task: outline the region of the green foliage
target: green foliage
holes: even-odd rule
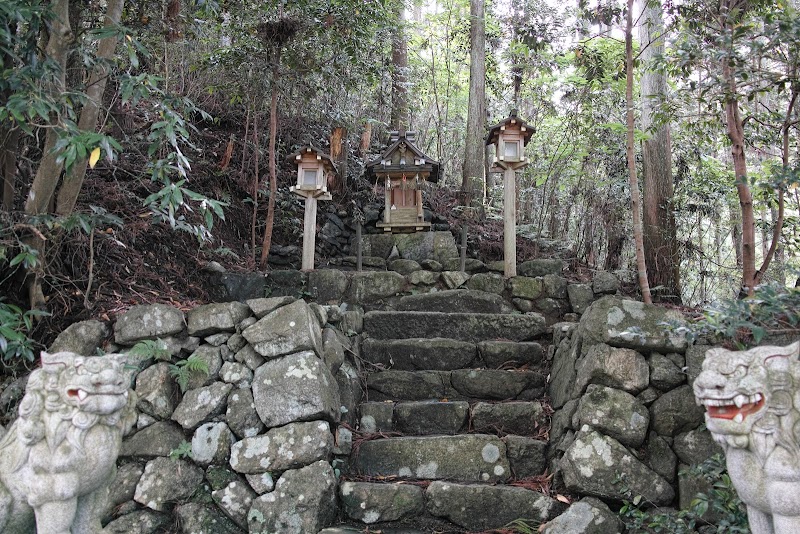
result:
[[[49,315],[45,312],[38,310],[23,311],[17,306],[4,302],[4,298],[0,298],[0,356],[4,365],[13,365],[15,360],[22,359],[31,363],[35,358],[34,354],[35,342],[28,337],[33,325],[34,318]]]
[[[208,364],[194,354],[184,360],[180,360],[170,367],[170,373],[176,380],[182,392],[185,392],[188,386],[188,382],[192,375],[197,374],[202,374],[207,376],[209,372]]]
[[[669,325],[673,331],[686,335],[689,340],[704,337],[715,343],[732,343],[738,348],[745,348],[759,344],[769,333],[796,333],[800,328],[800,288],[785,288],[772,283],[755,288],[753,296],[740,299],[726,299],[717,305],[708,307],[699,318],[685,326]]]
[[[504,530],[507,530],[512,533],[519,534],[538,534],[541,522],[533,520],[523,519],[517,519],[504,526]]]
[[[193,375],[200,374],[208,375],[209,371],[208,364],[193,354],[186,359],[179,360],[174,363],[169,363],[169,370],[170,374],[176,381],[182,392],[185,392],[188,386],[188,382]],[[129,353],[132,357],[142,360],[153,359],[171,362],[172,355],[164,341],[160,339],[154,340],[144,340],[137,343],[132,347]]]
[[[624,501],[619,514],[629,532],[644,533],[693,534],[702,528],[703,533],[732,534],[749,534],[745,507],[738,497],[725,467],[724,458],[718,454],[698,466],[694,466],[685,473],[691,476],[700,477],[710,484],[709,494],[700,493],[693,499],[688,509],[677,511],[644,506],[641,495],[633,496],[630,501]],[[704,517],[710,511],[715,519],[715,524],[710,524]]]
[[[183,441],[179,446],[172,450],[170,452],[168,456],[171,460],[175,460],[187,458],[191,458],[192,451],[192,447],[191,442]]]

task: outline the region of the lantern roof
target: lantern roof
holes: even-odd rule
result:
[[[300,148],[287,156],[287,159],[297,164],[298,158],[302,158],[303,154],[311,154],[314,156],[319,158],[323,165],[326,171],[338,173],[336,166],[330,155],[327,154],[312,145],[307,145]]]
[[[534,127],[518,117],[516,109],[512,109],[508,117],[496,124],[490,127],[485,142],[486,146],[496,144],[500,133],[510,125],[517,125],[521,130],[524,145],[527,145],[530,139],[535,131]]]
[[[440,163],[427,156],[414,144],[415,138],[415,132],[402,130],[390,132],[389,144],[377,159],[370,161],[366,164],[366,174],[368,179],[374,182],[378,179],[378,175],[384,173],[405,173],[409,174],[420,173],[426,174],[426,180],[432,182],[438,182],[441,171]],[[405,163],[398,163],[399,159],[394,156],[398,153],[403,155]]]

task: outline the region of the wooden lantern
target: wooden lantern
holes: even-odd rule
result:
[[[517,116],[517,110],[512,110],[509,117],[490,128],[486,140],[486,145],[495,145],[494,172],[504,171],[504,273],[506,277],[516,276],[516,169],[524,167],[527,163],[524,153],[524,149],[534,132],[533,128]]]
[[[512,110],[509,116],[498,124],[491,127],[485,144],[495,146],[494,164],[501,168],[518,168],[527,164],[524,152],[526,146],[534,132],[533,128],[517,116],[517,110]]]
[[[332,196],[327,189],[327,183],[329,176],[337,174],[336,168],[330,156],[311,146],[305,146],[288,157],[297,165],[297,184],[289,188],[292,192],[305,198],[305,204],[303,238],[302,269],[306,271],[314,269],[314,260],[316,229],[317,200],[331,200]]]
[[[331,196],[327,189],[327,183],[329,175],[337,173],[331,157],[312,146],[306,146],[288,156],[297,166],[297,185],[290,187],[291,191],[300,196],[307,197],[311,196],[323,200],[331,200]]]

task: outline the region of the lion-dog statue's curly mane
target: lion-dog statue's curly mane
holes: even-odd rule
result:
[[[7,534],[29,534],[35,531],[51,534],[95,534],[101,532],[100,514],[107,498],[108,486],[115,474],[115,467],[123,436],[136,420],[135,395],[130,388],[133,369],[126,367],[126,356],[118,354],[92,357],[86,357],[66,352],[51,354],[43,352],[41,356],[42,366],[31,374],[19,410],[19,416],[0,441],[0,532]]]
[[[729,475],[742,501],[746,504],[751,531],[755,534],[789,534],[800,533],[800,360],[800,342],[785,347],[765,346],[743,351],[733,351],[717,348],[708,351],[700,374],[694,383],[694,393],[698,402],[706,407],[705,424],[713,437],[724,448]]]

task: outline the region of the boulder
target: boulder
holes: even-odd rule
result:
[[[310,272],[308,275],[308,291],[315,300],[320,303],[341,302],[348,287],[348,280],[346,275],[343,271],[331,269],[319,269]]]
[[[162,528],[173,522],[172,518],[168,515],[158,513],[145,509],[135,511],[129,514],[124,515],[106,525],[103,532],[109,534],[154,534],[157,532],[162,532]]]
[[[362,254],[365,256],[369,256],[378,257],[384,259],[388,258],[394,246],[394,236],[391,234],[362,234]]]
[[[388,262],[387,267],[389,270],[397,272],[403,275],[408,275],[416,271],[422,270],[422,268],[418,262],[414,260],[408,259],[404,259],[400,258]]]
[[[692,389],[689,385],[685,385],[661,395],[650,407],[650,416],[652,429],[660,435],[670,437],[692,430],[700,426],[704,421],[705,408],[696,404]]]
[[[234,360],[245,365],[250,369],[254,371],[266,361],[262,356],[255,351],[251,345],[247,344],[234,354]]]
[[[582,314],[590,306],[594,299],[594,294],[590,285],[586,284],[569,284],[567,287],[567,293],[572,311],[578,314]]]
[[[230,466],[239,473],[252,474],[264,472],[279,472],[309,465],[320,460],[327,460],[333,449],[333,438],[328,423],[323,421],[291,423],[279,428],[273,428],[263,435],[246,438],[233,444],[230,451]]]
[[[109,328],[105,323],[95,320],[88,320],[71,324],[58,335],[49,348],[49,353],[64,352],[70,352],[85,356],[92,356],[96,355],[98,350],[111,333]]]
[[[150,509],[158,511],[166,511],[171,503],[182,501],[191,497],[203,480],[203,470],[189,461],[160,457],[149,461],[145,467],[144,472],[136,487],[134,500]]]
[[[296,421],[307,421],[317,419],[324,419],[332,423],[338,422],[340,414],[340,399],[337,384],[328,367],[310,351],[305,351],[267,362],[257,369],[254,375],[252,388],[256,409],[261,419],[268,428]]]
[[[114,327],[115,343],[122,345],[132,345],[141,340],[162,338],[179,334],[184,331],[186,326],[183,312],[173,307],[161,304],[133,306],[125,313],[118,317]]]
[[[521,276],[532,277],[542,277],[549,274],[557,275],[561,275],[564,269],[565,265],[562,260],[554,259],[536,259],[532,260],[526,261],[518,265],[517,271]]]
[[[497,294],[464,289],[457,289],[403,296],[394,308],[399,311],[449,312],[456,311],[463,313],[510,313],[512,310],[505,300]]]
[[[418,486],[403,484],[385,484],[347,481],[341,484],[339,494],[345,514],[351,519],[368,524],[390,521],[397,521],[407,518],[411,519],[420,516],[424,511],[424,501],[422,489]]]
[[[270,492],[274,490],[275,482],[270,472],[264,472],[266,473],[246,474],[245,477],[249,485],[259,496]]]
[[[658,353],[652,353],[648,359],[648,363],[650,370],[650,384],[662,391],[668,391],[678,386],[684,382],[686,377],[685,373],[674,363],[670,359],[663,355]]]
[[[599,385],[592,384],[587,388],[586,392],[581,398],[576,412],[573,418],[572,428],[581,429],[585,424],[602,433],[615,439],[624,445],[635,449],[641,446],[646,437],[650,418],[647,409],[637,401],[633,395],[620,390]]]
[[[247,484],[239,481],[232,481],[223,488],[212,491],[212,498],[219,508],[232,520],[239,526],[246,529],[247,527],[247,516],[253,501],[257,496],[256,492],[251,489]]]
[[[682,463],[691,466],[700,464],[717,454],[721,454],[724,450],[716,443],[708,430],[704,428],[699,428],[684,433],[678,434],[673,441],[673,450]]]
[[[248,523],[248,533],[253,534],[309,534],[318,532],[333,522],[337,514],[336,495],[336,478],[331,467],[327,462],[320,461],[306,467],[285,472],[277,482],[274,491],[262,495],[254,500],[247,517]],[[302,506],[297,505],[302,502]]]
[[[401,257],[406,259],[410,259],[421,262],[427,259],[431,259],[441,263],[447,258],[455,258],[459,256],[454,237],[450,232],[437,231],[439,232],[421,232],[405,234],[394,234],[395,245]]]
[[[413,272],[406,277],[409,283],[414,286],[433,286],[439,281],[441,273],[427,270],[419,270]]]
[[[324,328],[322,335],[323,354],[322,358],[325,363],[334,376],[345,360],[344,347],[341,338],[342,334],[333,328]]]
[[[238,301],[242,302],[249,299],[261,297],[265,295],[267,288],[267,282],[264,274],[256,272],[244,273],[235,273],[227,272],[219,275],[219,281],[223,288],[221,300],[228,301]]]
[[[538,400],[533,402],[511,402],[490,404],[485,402],[479,402],[474,405],[472,412],[472,429],[477,432],[504,434],[512,434],[524,436],[536,435],[538,428],[546,424],[543,408]]]
[[[620,281],[614,274],[606,271],[599,271],[594,274],[592,281],[592,288],[594,293],[599,295],[612,294],[616,293],[620,287]]]
[[[242,332],[244,336],[257,353],[266,358],[272,358],[307,350],[312,350],[318,355],[322,355],[321,327],[309,306],[302,299],[276,309]]]
[[[242,530],[227,517],[216,507],[195,502],[190,502],[177,505],[174,512],[175,517],[181,526],[181,532],[189,534],[242,534]]]
[[[477,352],[475,343],[439,338],[384,340],[367,338],[362,345],[362,357],[368,362],[397,370],[449,370],[469,367],[476,357]]]
[[[645,352],[653,351],[662,353],[685,352],[687,345],[686,337],[666,330],[663,323],[685,324],[685,319],[679,312],[654,305],[612,296],[606,296],[594,302],[584,313],[579,324],[579,334],[583,339],[583,343],[586,348],[598,343],[603,343],[616,347],[628,348]]]
[[[467,283],[467,288],[474,291],[481,291],[501,295],[505,289],[505,280],[502,275],[494,273],[478,273],[473,275]]]
[[[466,397],[501,400],[521,398],[524,392],[534,392],[527,395],[528,398],[538,396],[543,392],[546,380],[542,374],[534,371],[512,371],[500,370],[461,369],[452,371],[451,382],[454,389],[460,394]]]
[[[597,384],[619,389],[635,395],[646,388],[649,383],[649,368],[645,359],[641,354],[631,349],[615,348],[605,344],[596,344],[590,348],[585,357],[577,363],[575,382],[573,392],[574,397],[581,395],[589,384]]]
[[[670,446],[666,439],[651,431],[649,434],[646,446],[648,466],[665,479],[671,483],[674,483],[676,479],[677,457]]]
[[[394,412],[394,403],[386,402],[366,402],[360,405],[360,411],[361,415],[360,424],[360,430],[365,433],[388,432],[392,431],[394,426],[393,422]]]
[[[458,395],[450,383],[450,373],[445,371],[399,371],[390,370],[367,374],[367,385],[370,391],[370,398],[376,400],[425,400],[432,399],[453,398]]]
[[[549,274],[542,277],[542,287],[544,296],[553,299],[568,299],[567,286],[567,280],[559,275]]]
[[[567,491],[612,500],[631,500],[639,494],[648,502],[658,506],[670,504],[674,497],[674,490],[669,483],[642,463],[617,441],[594,430],[579,432],[560,460],[560,468]],[[621,476],[622,483],[617,482]]]
[[[157,421],[124,439],[119,453],[120,457],[129,457],[152,458],[162,456],[168,456],[175,449],[181,446],[185,439],[184,433],[181,427],[170,421]]]
[[[470,279],[470,275],[465,272],[459,271],[443,271],[440,276],[440,277],[445,287],[452,290],[460,287],[466,283]]]
[[[440,337],[445,332],[448,338],[475,342],[493,339],[504,339],[514,341],[525,341],[532,340],[546,332],[545,318],[538,314],[479,314],[457,313],[423,312],[410,311],[406,312],[389,312],[373,311],[364,314],[364,328],[370,337],[377,339],[395,339]]]
[[[231,384],[238,388],[250,388],[253,377],[253,372],[245,365],[240,363],[228,362],[226,361],[222,366],[219,372],[219,377],[223,382]]]
[[[404,437],[366,441],[361,444],[358,456],[355,461],[355,467],[359,474],[370,476],[396,476],[402,478],[433,479],[448,479],[479,482],[500,482],[510,478],[510,473],[505,444],[498,437],[478,434],[463,434],[454,436]]]
[[[227,398],[226,421],[233,432],[238,438],[252,437],[261,433],[266,428],[256,410],[252,390],[248,388],[241,389],[233,389]]]
[[[135,390],[138,399],[137,408],[142,412],[158,419],[169,419],[178,403],[180,396],[179,389],[171,373],[169,364],[165,362],[160,362],[146,368],[137,375],[135,384]]]
[[[499,368],[510,364],[521,367],[526,365],[535,367],[542,363],[544,356],[544,351],[541,344],[534,342],[516,342],[491,340],[477,343],[478,353],[485,366],[490,369]]]
[[[250,299],[245,302],[249,307],[257,319],[261,319],[273,311],[281,307],[295,302],[297,299],[291,296],[276,296],[278,297],[260,298]]]
[[[397,272],[377,271],[374,272],[365,271],[353,273],[347,295],[348,301],[363,303],[373,302],[392,297],[403,291],[405,284],[405,277]]]
[[[504,438],[507,449],[507,456],[509,461],[510,467],[515,479],[521,479],[538,476],[544,474],[547,466],[547,451],[548,443],[531,437],[509,435]]]
[[[397,403],[394,409],[394,430],[409,435],[448,434],[455,434],[459,432],[466,422],[469,411],[469,403],[461,401],[451,402],[420,401],[416,402],[403,402]]]
[[[273,297],[288,296],[296,297],[300,296],[306,287],[307,277],[307,273],[292,269],[283,269],[279,270],[271,270],[267,278],[268,294]],[[255,298],[264,296],[263,292],[261,295],[257,295],[249,298]]]
[[[200,371],[191,373],[187,382],[187,389],[194,389],[212,384],[218,379],[223,361],[220,347],[216,347],[209,345],[201,345],[190,355],[203,363],[207,369],[207,372]]]
[[[235,437],[225,422],[214,422],[201,425],[195,432],[191,441],[191,458],[196,464],[206,467],[212,464],[217,465],[224,465],[228,463],[231,446],[235,440]]]
[[[219,415],[225,411],[227,397],[233,386],[225,383],[216,382],[211,385],[187,391],[181,402],[176,408],[172,415],[172,420],[176,421],[186,430],[194,430],[202,423],[217,415]]]
[[[433,515],[444,517],[462,528],[472,531],[482,531],[501,528],[525,514],[523,518],[538,521],[546,521],[555,517],[564,510],[565,505],[541,493],[518,487],[456,484],[442,481],[433,481],[426,490],[427,511]]]
[[[187,316],[188,332],[190,336],[196,336],[201,337],[220,332],[234,332],[237,325],[251,314],[249,306],[243,303],[234,301],[234,302],[208,304],[197,307],[188,312]]]
[[[534,278],[522,276],[518,276],[510,279],[509,283],[512,297],[533,300],[540,298],[543,294],[543,285],[542,278]]]
[[[565,512],[542,526],[541,534],[620,534],[626,531],[621,519],[609,509],[607,505],[598,499],[590,497],[586,497],[580,501],[572,504]]]

